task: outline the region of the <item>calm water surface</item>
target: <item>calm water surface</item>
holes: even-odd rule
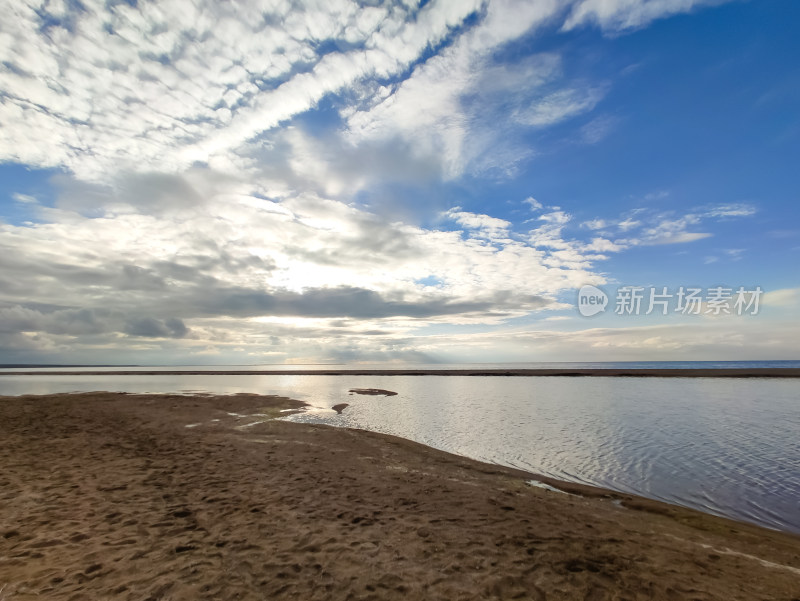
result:
[[[571,481],[593,484],[671,502],[780,529],[800,532],[800,381],[787,379],[727,379],[512,377],[262,376],[167,375],[147,376],[80,376],[0,376],[0,394],[8,395],[97,390],[136,392],[188,392],[281,394],[308,402],[312,409],[289,420],[361,428],[397,435],[455,453]],[[399,393],[393,397],[350,395],[347,390],[357,387],[385,388]],[[329,408],[343,401],[351,405],[339,416]]]

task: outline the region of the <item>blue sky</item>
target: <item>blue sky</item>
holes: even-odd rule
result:
[[[800,20],[800,4],[790,1],[619,0],[312,2],[4,2],[0,48],[0,363],[235,363],[797,359],[799,300],[800,216],[796,168],[800,154],[800,47],[793,25]],[[667,289],[674,302],[681,287],[759,290],[757,314],[721,314],[705,303],[698,314],[616,314],[615,303],[621,286]],[[575,303],[583,285],[597,286],[610,297],[605,312],[584,318]]]

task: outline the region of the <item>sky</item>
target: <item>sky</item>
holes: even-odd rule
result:
[[[0,308],[0,363],[105,364],[462,363],[553,361],[763,360],[800,359],[800,204],[797,166],[800,161],[800,3],[792,0],[272,0],[219,2],[214,0],[0,0]]]

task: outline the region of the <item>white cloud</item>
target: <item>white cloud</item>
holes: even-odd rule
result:
[[[572,216],[564,211],[557,210],[552,212],[543,214],[539,218],[539,220],[543,221],[557,225],[563,225],[567,223],[571,220]]]
[[[543,208],[543,204],[534,198],[533,197],[529,197],[522,201],[529,205],[530,209],[536,211],[534,210],[539,210]]]
[[[640,245],[656,245],[688,243],[713,236],[712,232],[692,231],[700,227],[707,226],[709,222],[732,218],[750,217],[756,213],[756,208],[751,205],[740,203],[697,208],[682,215],[676,215],[674,211],[665,213],[648,207],[636,209],[620,220],[595,218],[581,223],[582,227],[595,230],[616,228],[620,233],[630,237],[613,241],[613,246],[622,249]],[[724,252],[733,260],[739,258],[744,249],[729,249]],[[707,262],[717,261],[718,257],[707,257]],[[666,196],[662,194],[658,194],[659,199]]]
[[[5,58],[0,77],[0,159],[38,166],[65,167],[83,179],[98,181],[119,170],[181,172],[199,162],[229,173],[251,170],[257,162],[254,153],[268,150],[275,140],[270,132],[317,105],[326,96],[346,91],[342,111],[350,143],[407,141],[412,163],[437,162],[445,176],[454,177],[468,169],[513,172],[517,164],[536,153],[536,147],[514,140],[519,126],[544,127],[592,110],[606,91],[598,82],[564,81],[560,56],[552,53],[532,56],[514,64],[494,65],[491,55],[507,43],[561,18],[570,5],[554,0],[471,0],[459,2],[400,3],[365,6],[355,0],[300,4],[274,0],[240,3],[166,1],[110,2],[95,0],[57,5],[30,0],[6,1],[8,17],[0,21],[0,52]],[[567,24],[595,19],[602,24],[648,18],[686,10],[698,2],[671,0],[582,1],[574,4]],[[298,136],[287,149],[305,153],[290,162],[315,172],[298,174],[327,180],[320,189],[332,194],[345,188],[336,174],[339,162],[303,149]],[[601,116],[582,126],[583,142],[594,143],[604,136],[615,120]],[[505,127],[483,109],[505,97]],[[416,64],[441,43],[436,55]]]
[[[603,283],[591,267],[600,257],[577,242],[559,241],[555,230],[551,231],[552,247],[543,247],[509,231],[510,222],[490,216],[453,209],[445,215],[464,229],[444,231],[386,222],[368,211],[312,194],[299,194],[275,201],[253,195],[254,184],[215,179],[214,174],[196,170],[180,176],[158,176],[158,189],[165,193],[156,213],[127,200],[153,187],[153,175],[129,175],[121,187],[95,187],[91,212],[82,202],[87,186],[59,182],[65,196],[57,198],[55,208],[40,208],[42,222],[25,225],[0,224],[0,245],[10,250],[0,258],[0,329],[18,350],[34,339],[40,352],[79,348],[152,346],[203,352],[210,346],[256,345],[266,336],[290,338],[325,348],[327,337],[380,338],[387,343],[427,324],[501,324],[509,318],[557,306],[555,295],[586,282]]]
[[[581,141],[586,144],[597,144],[603,140],[612,133],[619,123],[620,119],[616,117],[606,115],[602,115],[591,120],[580,128],[581,137]]]
[[[688,232],[680,230],[682,224],[675,224],[671,222],[667,222],[662,224],[658,227],[645,232],[645,238],[640,241],[642,244],[651,245],[678,244],[692,242],[713,236],[713,234],[705,232]]]
[[[710,355],[718,360],[791,359],[796,357],[796,340],[800,333],[800,327],[797,323],[771,322],[755,317],[736,317],[737,325],[733,330],[728,320],[708,320],[695,317],[687,317],[674,323],[660,325],[605,327],[590,327],[566,330],[550,329],[501,329],[490,332],[453,335],[430,336],[425,339],[425,350],[435,356],[443,357],[450,361],[465,361],[475,357],[484,357],[499,361],[638,361],[644,356],[652,360],[686,361],[707,360]],[[575,316],[577,322],[585,319]]]
[[[583,227],[594,230],[604,229],[608,226],[608,222],[602,219],[594,219],[583,222],[581,225]]]
[[[603,96],[602,90],[595,88],[586,88],[582,89],[563,89],[540,98],[536,99],[532,105],[521,111],[515,116],[518,121],[527,125],[538,127],[553,125],[560,122],[593,109]]]
[[[375,91],[373,103],[347,115],[348,138],[355,143],[368,139],[394,139],[413,140],[415,153],[441,163],[445,174],[450,177],[460,175],[470,164],[479,169],[511,170],[515,161],[523,159],[526,152],[520,147],[499,156],[486,156],[485,148],[492,147],[497,153],[506,132],[498,130],[497,121],[484,114],[482,108],[489,98],[510,98],[521,109],[524,103],[530,103],[530,94],[560,75],[560,59],[557,55],[545,54],[530,57],[515,65],[495,66],[489,60],[492,51],[545,23],[559,12],[560,5],[552,0],[533,3],[521,0],[502,0],[488,3],[485,17],[441,53],[416,67],[411,76],[391,91],[382,88]],[[554,98],[548,109],[553,112],[559,109]],[[564,103],[572,106],[577,99],[564,97]]]
[[[562,18],[570,6],[556,0],[487,0],[375,3],[341,0],[297,3],[280,0],[222,3],[211,0],[45,2],[0,0],[5,16],[0,22],[0,160],[64,170],[50,181],[57,193],[52,207],[29,194],[12,195],[38,222],[0,227],[0,348],[97,360],[98,352],[151,353],[150,362],[175,356],[322,357],[421,358],[444,349],[435,337],[419,343],[411,337],[423,327],[444,324],[502,325],[514,317],[557,307],[556,296],[567,289],[604,281],[595,266],[609,255],[637,245],[684,242],[711,235],[699,232],[709,221],[750,216],[756,209],[743,203],[706,207],[685,215],[652,212],[583,222],[592,231],[588,241],[564,235],[573,217],[565,210],[527,198],[535,226],[530,232],[516,232],[508,220],[455,207],[442,215],[456,231],[420,227],[412,220],[379,216],[380,194],[354,195],[377,182],[417,183],[486,170],[513,172],[517,164],[538,152],[535,142],[520,137],[585,114],[577,141],[594,144],[615,127],[615,118],[591,115],[608,88],[603,82],[569,79],[560,55],[549,51],[500,65],[494,58],[508,43]],[[671,11],[666,2],[597,2],[586,0],[574,4],[567,28],[594,21],[608,31],[630,29]],[[295,119],[327,97],[343,121],[321,133]],[[496,336],[493,342],[544,340],[545,333]],[[652,331],[636,344],[678,344]],[[597,336],[598,349],[614,336]],[[445,207],[427,207],[438,215]]]
[[[473,230],[479,230],[489,236],[494,237],[501,235],[506,236],[512,224],[509,221],[482,214],[478,214],[461,211],[459,207],[455,207],[442,214],[447,218],[451,219],[463,227]]]
[[[761,300],[761,304],[767,306],[782,307],[786,308],[791,307],[796,307],[800,305],[800,288],[785,288],[766,292]]]
[[[167,199],[158,215],[142,214],[126,198],[153,185],[148,176],[130,176],[122,190],[106,189],[100,214],[82,216],[81,192],[61,183],[67,196],[42,213],[51,221],[32,225],[0,225],[0,244],[13,251],[0,256],[0,342],[16,357],[97,357],[100,348],[133,362],[144,352],[150,361],[177,356],[198,359],[206,356],[251,362],[254,355],[280,361],[295,357],[419,361],[449,357],[458,349],[488,356],[531,357],[530,348],[547,348],[550,361],[562,354],[576,360],[627,358],[647,350],[649,356],[667,358],[680,353],[701,357],[711,349],[727,348],[731,356],[746,350],[731,332],[696,323],[666,328],[595,329],[575,332],[503,330],[510,318],[561,307],[555,300],[559,293],[589,283],[604,283],[594,266],[611,254],[645,241],[618,241],[596,236],[585,242],[565,237],[566,213],[548,206],[550,220],[525,235],[514,233],[508,220],[453,208],[444,215],[464,229],[455,231],[432,230],[401,223],[388,223],[369,212],[330,198],[305,193],[274,201],[253,195],[259,184],[215,180],[214,174],[194,171],[158,188],[192,196],[192,204]],[[649,235],[677,238],[704,217],[664,219],[641,211],[640,218],[654,224]],[[479,324],[500,330],[481,335],[420,336],[420,328],[438,324]],[[798,291],[768,292],[763,305],[796,306]],[[781,330],[770,339],[779,356],[786,333]],[[59,306],[47,305],[58,297]]]
[[[516,139],[519,127],[543,127],[591,110],[604,94],[602,85],[563,80],[560,56],[540,53],[507,66],[492,63],[492,52],[562,15],[565,6],[555,0],[471,0],[463,2],[397,3],[366,8],[354,0],[297,4],[265,0],[251,3],[181,2],[108,3],[97,0],[65,5],[49,18],[34,0],[11,4],[9,18],[0,23],[0,48],[6,60],[0,71],[0,89],[11,91],[0,99],[0,159],[40,166],[65,167],[84,180],[103,181],[120,170],[182,172],[192,165],[205,164],[222,173],[252,173],[263,153],[279,154],[300,179],[311,181],[325,194],[352,193],[369,183],[370,175],[341,177],[341,165],[358,161],[366,144],[377,156],[407,155],[398,162],[416,166],[427,163],[426,172],[453,178],[468,169],[508,172],[538,151]],[[347,123],[344,137],[320,142],[277,131],[328,95],[344,93],[340,110]],[[503,130],[484,108],[504,99],[510,101]],[[585,135],[597,141],[605,126],[598,120]],[[445,46],[434,56],[414,65],[438,44]]]
[[[693,232],[688,230],[695,227],[708,220],[729,217],[750,216],[756,211],[752,208],[731,210],[726,204],[719,207],[713,207],[702,212],[691,213],[678,217],[674,217],[661,215],[657,217],[657,221],[642,229],[636,243],[651,245],[686,243],[710,237],[714,234],[707,232]]]
[[[630,218],[626,218],[626,219],[618,223],[617,222],[617,226],[620,230],[624,232],[641,225],[640,221]]]
[[[703,215],[707,217],[719,218],[738,217],[745,217],[754,215],[756,212],[756,208],[750,204],[742,203],[737,203],[733,204],[727,204],[710,207],[703,211]]]
[[[660,191],[651,192],[644,195],[643,200],[648,202],[652,202],[656,201],[663,200],[669,197],[670,193],[665,190],[658,190]]]
[[[196,160],[213,162],[257,135],[310,108],[325,95],[369,77],[388,77],[398,74],[480,7],[480,2],[431,3],[420,9],[399,6],[366,8],[351,0],[299,5],[286,2],[221,3],[213,2],[140,2],[135,6],[91,0],[78,5],[66,4],[61,13],[46,15],[51,8],[32,1],[8,3],[0,28],[0,50],[6,66],[0,69],[0,88],[8,92],[0,102],[0,158],[40,166],[66,166],[83,178],[99,178],[120,168],[181,170]],[[323,42],[343,39],[364,48],[322,54],[318,50]]]
[[[717,5],[730,0],[580,0],[572,6],[570,13],[563,26],[566,31],[587,24],[596,24],[606,31],[611,32],[617,32],[641,28],[655,20],[681,13],[689,12],[693,9],[711,5]]]
[[[599,238],[593,238],[590,243],[586,246],[587,250],[599,252],[619,252],[625,249],[625,245],[616,243],[606,239],[597,237]]]

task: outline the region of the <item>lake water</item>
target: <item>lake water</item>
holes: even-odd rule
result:
[[[615,378],[419,376],[181,375],[0,376],[0,394],[9,395],[99,390],[134,392],[189,392],[282,394],[310,403],[309,411],[287,419],[366,429],[401,436],[444,450],[569,481],[592,484],[662,500],[779,529],[800,532],[800,381],[791,379]],[[398,392],[397,397],[350,395],[349,388],[382,388]],[[351,404],[340,416],[329,408],[338,402]]]

